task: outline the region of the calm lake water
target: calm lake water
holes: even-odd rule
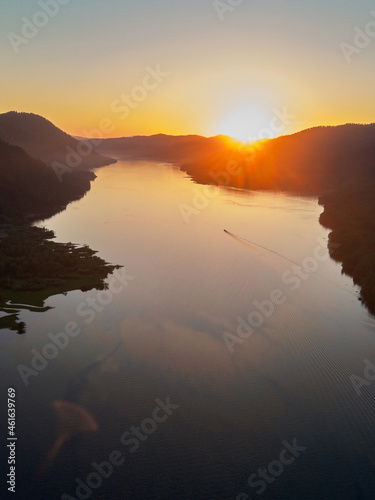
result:
[[[52,308],[45,313],[23,312],[20,319],[28,324],[25,336],[1,330],[1,373],[4,402],[7,386],[17,389],[17,493],[8,497],[44,500],[65,499],[256,499],[375,499],[375,438],[374,434],[375,382],[365,379],[365,359],[375,363],[375,321],[357,299],[358,292],[349,278],[341,275],[341,266],[327,257],[327,231],[318,224],[321,208],[316,199],[271,193],[257,193],[198,186],[173,166],[148,162],[123,161],[100,170],[89,194],[43,224],[56,232],[57,241],[87,244],[108,262],[125,266],[117,278],[111,278],[110,293],[76,291],[50,298],[46,303]],[[66,440],[42,477],[37,472],[59,433],[58,422],[52,405],[55,400],[70,401],[83,407],[96,421],[99,429]],[[41,369],[28,377],[26,387],[18,371],[19,364],[31,368],[32,358],[72,321],[81,330]],[[365,385],[355,389],[352,375],[361,376]],[[368,364],[366,375],[375,379],[375,373]],[[100,476],[93,464],[102,464]],[[4,410],[1,426],[7,425]]]

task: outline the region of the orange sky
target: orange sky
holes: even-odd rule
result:
[[[26,0],[22,0],[13,5],[0,7],[0,24],[6,43],[1,45],[0,52],[2,63],[2,91],[0,97],[0,113],[12,110],[32,112],[43,115],[61,128],[74,135],[91,135],[92,130],[101,129],[105,136],[122,136],[157,133],[214,135],[220,133],[256,137],[271,126],[279,112],[285,110],[294,117],[283,123],[278,120],[275,134],[286,133],[321,124],[337,124],[349,122],[374,122],[375,102],[373,98],[375,37],[362,40],[362,48],[358,50],[355,38],[356,26],[365,30],[375,18],[371,13],[372,5],[369,0],[360,0],[355,3],[344,0],[335,6],[319,1],[272,0],[268,2],[244,0],[240,5],[220,11],[214,2],[188,1],[162,1],[157,3],[146,0],[134,2],[82,0],[59,6],[55,17],[40,16],[41,7]],[[37,29],[32,38],[26,39],[23,35],[34,28],[25,28],[25,19],[31,22],[47,20],[46,25]],[[343,52],[342,43],[351,44],[355,49],[349,63]]]

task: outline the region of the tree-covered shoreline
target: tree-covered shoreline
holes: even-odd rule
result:
[[[83,197],[91,189],[91,183],[96,177],[92,171],[77,170],[65,175],[61,183],[54,172],[42,162],[31,157],[23,149],[0,140],[0,314],[0,329],[5,328],[24,333],[27,325],[19,321],[19,312],[23,309],[45,311],[44,303],[50,296],[76,290],[104,289],[107,276],[120,266],[108,264],[87,246],[78,246],[71,243],[59,243],[52,241],[55,236],[52,231],[30,225],[34,222],[47,219],[65,209],[68,204]]]
[[[347,184],[339,188],[322,195],[319,200],[320,204],[324,206],[324,211],[320,217],[320,223],[325,227],[332,230],[329,236],[330,257],[342,264],[342,272],[352,277],[355,283],[361,287],[361,299],[371,313],[375,315],[375,195],[375,182],[365,182]]]

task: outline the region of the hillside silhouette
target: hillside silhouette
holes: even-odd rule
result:
[[[42,162],[31,157],[22,148],[8,144],[0,139],[0,223],[15,219],[19,221],[43,219],[53,215],[65,208],[67,204],[82,197],[90,188],[90,183],[96,176],[92,172],[78,170],[64,176],[62,183],[58,180],[54,172]]]
[[[84,154],[80,154],[79,141],[62,131],[45,118],[35,114],[12,112],[0,114],[0,138],[10,144],[22,147],[28,154],[34,158],[42,161],[49,166],[54,162],[58,162],[66,166],[68,155],[72,150],[75,154],[75,161],[77,168],[86,169],[95,168],[117,162],[112,158],[106,157],[98,153],[93,148],[91,152],[82,148]]]
[[[203,159],[184,163],[181,167],[199,183],[223,185],[247,189],[265,189],[319,193],[327,189],[334,188],[343,183],[355,180],[375,178],[374,162],[375,158],[375,124],[366,125],[348,124],[334,127],[316,127],[293,134],[263,141],[257,144],[228,147],[225,152],[219,151]]]

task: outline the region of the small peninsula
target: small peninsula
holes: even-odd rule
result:
[[[54,171],[43,162],[31,156],[21,147],[9,144],[0,138],[0,329],[8,328],[21,334],[26,332],[26,325],[18,319],[20,310],[45,311],[44,302],[50,296],[76,290],[104,289],[107,276],[120,266],[108,264],[86,245],[81,246],[70,243],[63,244],[52,241],[55,236],[53,232],[41,227],[32,226],[33,223],[42,221],[65,209],[68,204],[83,197],[90,189],[91,183],[96,177],[94,173],[86,169],[78,169],[64,176],[63,181],[59,181]]]

